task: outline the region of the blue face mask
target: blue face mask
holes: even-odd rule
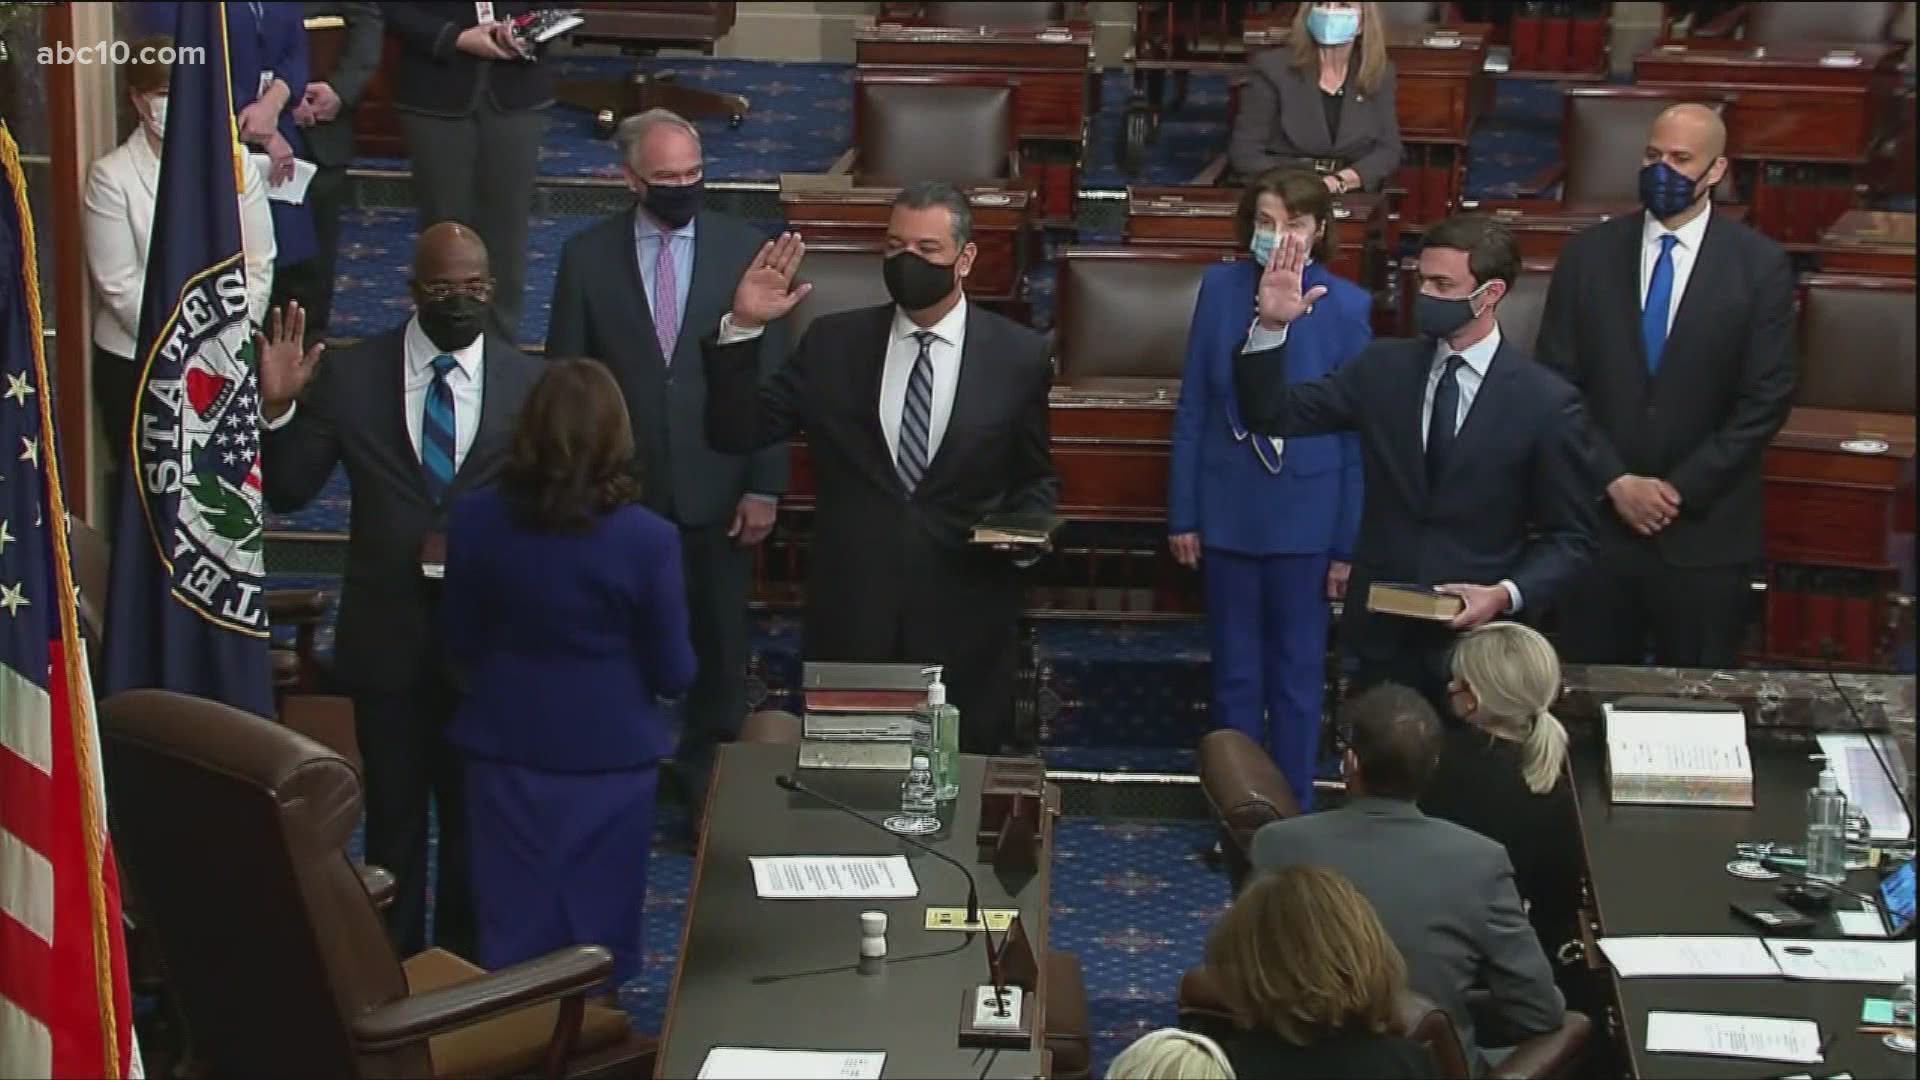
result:
[[[1309,11],[1306,24],[1308,32],[1315,42],[1323,46],[1338,46],[1352,43],[1359,34],[1361,22],[1360,11],[1352,9],[1331,9],[1316,7]]]
[[[1266,266],[1277,248],[1277,233],[1262,230],[1254,232],[1250,244],[1250,251],[1255,261],[1262,266]]]
[[[1662,159],[1645,165],[1639,174],[1639,193],[1643,206],[1657,218],[1666,219],[1684,212],[1697,201],[1696,180],[1675,169]]]

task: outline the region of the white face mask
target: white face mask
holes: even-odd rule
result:
[[[150,117],[145,122],[151,132],[157,137],[164,137],[168,98],[167,94],[148,96],[147,101]]]

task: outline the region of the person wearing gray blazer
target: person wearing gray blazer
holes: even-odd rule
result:
[[[328,70],[315,70],[294,108],[294,121],[302,127],[317,171],[308,188],[308,203],[312,209],[317,247],[315,257],[295,269],[309,278],[301,293],[313,301],[307,311],[308,343],[324,339],[329,328],[340,234],[340,216],[348,195],[347,167],[353,158],[356,108],[381,63],[384,40],[384,20],[378,3],[307,2],[307,17],[339,17],[344,24],[342,42]]]
[[[1295,46],[1254,52],[1229,140],[1229,163],[1235,175],[1247,179],[1275,167],[1304,168],[1324,175],[1335,194],[1357,189],[1376,190],[1399,168],[1402,156],[1395,92],[1396,70],[1385,58],[1385,31],[1371,4],[1302,4],[1293,31]],[[1325,42],[1317,8],[1359,8],[1353,17],[1359,36]]]
[[[1504,1047],[1560,1028],[1566,1005],[1518,894],[1512,865],[1503,846],[1464,827],[1423,815],[1414,801],[1436,767],[1441,743],[1439,722],[1425,697],[1403,686],[1383,683],[1350,700],[1342,709],[1342,724],[1351,730],[1351,745],[1341,760],[1349,798],[1344,807],[1274,822],[1256,832],[1251,859],[1258,872],[1303,864],[1333,869],[1347,876],[1370,902],[1407,963],[1410,987],[1447,1010],[1479,1073],[1486,1069],[1486,1047]],[[1477,1031],[1467,1004],[1468,989],[1481,987],[1491,992],[1491,1008],[1476,1011],[1487,1029]]]

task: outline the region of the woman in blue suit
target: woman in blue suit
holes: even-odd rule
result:
[[[523,405],[510,455],[496,486],[479,490],[455,505],[448,524],[443,604],[445,643],[465,693],[448,735],[465,760],[474,895],[481,964],[493,970],[572,944],[599,944],[614,954],[614,988],[641,973],[648,854],[651,847],[658,762],[674,745],[661,703],[684,692],[696,674],[676,526],[641,506],[630,423],[618,385],[606,368],[592,360],[552,360]]]
[[[1343,434],[1281,440],[1250,434],[1239,421],[1232,362],[1243,349],[1272,347],[1283,332],[1288,382],[1306,382],[1322,377],[1357,355],[1370,342],[1370,297],[1364,290],[1333,275],[1326,263],[1332,248],[1332,198],[1321,178],[1303,171],[1272,170],[1254,179],[1241,196],[1237,218],[1240,239],[1254,258],[1215,266],[1205,275],[1193,318],[1174,429],[1169,518],[1170,546],[1180,564],[1203,571],[1212,664],[1214,722],[1246,733],[1270,752],[1304,808],[1310,806],[1323,704],[1330,597],[1342,594],[1361,513],[1362,467],[1356,437]],[[1281,331],[1266,331],[1253,322],[1260,271],[1285,236],[1293,236],[1314,254],[1303,281],[1310,303]]]

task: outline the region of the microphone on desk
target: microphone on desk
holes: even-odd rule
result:
[[[774,779],[776,785],[785,790],[808,796],[898,840],[929,854],[959,870],[966,878],[969,888],[966,913],[967,925],[978,925],[985,930],[980,908],[977,881],[973,873],[962,863],[936,848],[913,837],[899,834],[887,829],[884,824],[842,801],[815,790],[790,775],[777,775]],[[996,970],[995,981],[999,982]]]
[[[1822,908],[1831,906],[1831,896],[1842,896],[1864,904],[1870,910],[1879,910],[1879,899],[1806,874],[1804,870],[1790,866],[1771,856],[1764,856],[1758,861],[1762,867],[1791,880],[1788,887],[1783,890],[1782,899],[1797,907],[1802,905],[1794,897],[1803,897],[1809,906]],[[1820,900],[1821,894],[1826,894],[1824,904]]]

